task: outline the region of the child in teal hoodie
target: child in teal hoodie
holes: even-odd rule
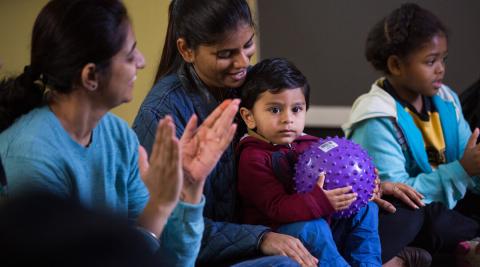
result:
[[[450,250],[462,239],[474,238],[478,230],[478,223],[451,209],[457,208],[469,203],[458,203],[463,199],[470,199],[479,193],[479,180],[475,176],[480,174],[480,146],[476,144],[478,129],[472,133],[463,116],[457,95],[442,82],[445,74],[445,63],[448,52],[447,47],[448,34],[444,26],[436,16],[415,4],[404,4],[378,23],[371,31],[367,39],[366,58],[378,70],[385,76],[374,82],[369,93],[360,96],[353,105],[349,120],[343,127],[345,134],[366,149],[372,157],[382,180],[406,184],[414,188],[424,196],[423,202],[429,204],[419,212],[426,212],[425,223],[432,223],[432,233],[417,244],[433,253],[444,250]],[[476,208],[467,214],[470,218],[480,214],[480,209]],[[458,233],[447,236],[440,234],[449,231]],[[403,218],[398,224],[408,222],[408,218]],[[424,233],[417,234],[416,240]]]

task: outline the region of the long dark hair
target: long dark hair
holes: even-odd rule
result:
[[[378,22],[369,33],[367,37],[365,55],[367,60],[378,70],[388,74],[387,61],[390,55],[395,55],[401,58],[405,57],[436,35],[441,34],[448,38],[448,31],[439,18],[429,11],[413,3],[407,3],[392,11],[389,15]]]
[[[169,14],[168,27],[161,58],[154,83],[162,77],[175,72],[179,67],[183,59],[178,51],[176,41],[180,38],[184,38],[189,48],[193,49],[197,48],[199,44],[214,44],[224,39],[226,34],[233,30],[241,24],[254,25],[250,9],[246,0],[173,0],[169,7]]]
[[[79,81],[81,70],[87,63],[93,63],[97,65],[97,70],[103,74],[109,74],[110,60],[122,47],[127,35],[128,15],[126,9],[120,0],[52,0],[42,9],[35,22],[32,34],[31,47],[31,62],[18,77],[7,78],[0,82],[0,132],[7,128],[20,116],[45,103],[44,93],[46,88],[60,93],[67,94],[72,90],[74,84]]]

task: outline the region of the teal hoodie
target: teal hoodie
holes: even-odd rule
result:
[[[372,86],[370,92],[359,97],[353,104],[349,119],[342,127],[347,137],[362,145],[369,153],[377,167],[382,181],[400,182],[409,185],[425,196],[424,202],[429,203],[436,201],[443,202],[448,208],[453,208],[459,200],[463,198],[468,188],[475,192],[479,192],[480,184],[477,177],[469,177],[459,161],[470,136],[471,131],[463,116],[457,95],[451,89],[444,85],[439,90],[437,94],[432,97],[433,103],[439,113],[446,145],[446,155],[447,163],[440,165],[434,170],[429,163],[425,149],[422,134],[415,124],[411,115],[406,112],[400,103],[393,98],[390,94],[378,86],[378,80]]]

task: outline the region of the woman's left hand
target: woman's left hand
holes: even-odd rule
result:
[[[381,190],[384,195],[391,195],[401,200],[406,204],[412,208],[417,209],[420,207],[426,206],[425,205],[422,200],[425,197],[413,188],[407,185],[402,183],[386,182],[381,182]]]
[[[140,174],[143,181],[149,192],[150,196],[146,206],[138,219],[138,224],[152,233],[157,237],[161,234],[170,214],[178,203],[184,178],[181,165],[180,150],[179,141],[175,134],[175,127],[173,120],[170,116],[167,116],[160,121],[157,127],[155,138],[155,142],[149,159],[146,151],[141,145],[139,148],[139,157],[138,161]]]
[[[375,187],[371,201],[374,201],[379,207],[391,213],[397,212],[395,206],[381,197],[384,195],[392,195],[397,198],[401,200],[406,204],[412,208],[417,209],[421,206],[426,206],[421,200],[425,197],[417,191],[411,187],[403,183],[383,182],[379,178],[377,169],[375,169],[376,176],[375,183]]]
[[[235,134],[237,126],[233,121],[238,110],[240,101],[237,99],[233,100],[226,100],[213,111],[199,127],[197,127],[197,118],[194,114],[190,119],[180,140],[182,163],[183,161],[184,181],[181,197],[182,201],[193,203],[198,203],[201,199],[204,184],[208,175],[213,169],[223,153],[230,144]]]

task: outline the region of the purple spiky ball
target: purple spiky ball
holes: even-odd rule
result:
[[[359,209],[366,205],[370,198],[372,197],[375,186],[375,174],[373,162],[365,150],[359,145],[345,138],[335,137],[328,137],[318,141],[300,155],[295,167],[295,188],[298,193],[310,192],[316,184],[320,173],[324,171],[325,175],[324,189],[329,190],[350,185],[352,186],[352,191],[358,194],[357,198],[348,208],[335,213],[333,217],[345,218],[349,217],[357,213]]]

